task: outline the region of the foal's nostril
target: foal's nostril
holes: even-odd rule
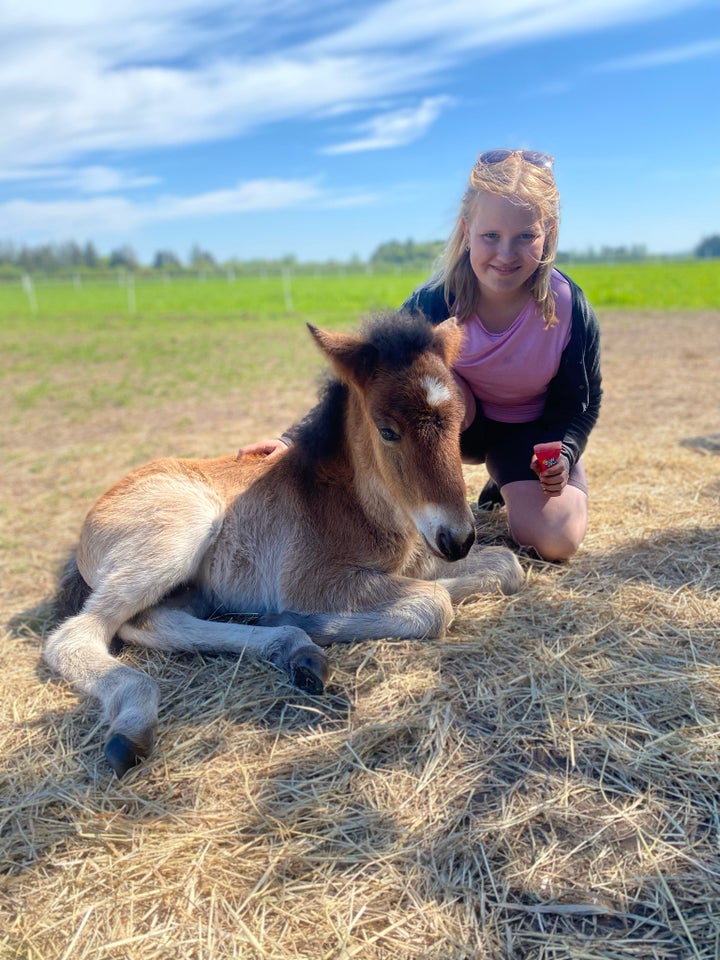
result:
[[[440,528],[437,533],[436,538],[436,545],[440,553],[445,557],[449,557],[450,542],[447,528]]]
[[[465,536],[463,537],[462,531],[455,532],[451,528],[445,527],[440,527],[436,536],[436,545],[442,556],[449,561],[455,561],[464,558],[467,554],[472,546],[475,539],[474,527],[470,527]]]

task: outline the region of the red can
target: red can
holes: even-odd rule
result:
[[[534,449],[540,468],[540,473],[544,472],[547,468],[556,464],[559,460],[561,453],[561,441],[534,444]]]

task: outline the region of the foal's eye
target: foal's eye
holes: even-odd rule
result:
[[[400,437],[398,433],[389,427],[378,427],[379,434],[383,440],[389,443],[394,443],[399,441]]]

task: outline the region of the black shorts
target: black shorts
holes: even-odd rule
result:
[[[527,480],[539,481],[537,476],[530,468],[534,445],[541,442],[548,442],[560,439],[564,432],[564,428],[543,419],[522,423],[507,423],[491,420],[479,415],[461,436],[461,451],[464,461],[471,463],[484,463],[490,475],[499,487],[511,482]],[[579,462],[571,468],[568,484],[580,489],[587,494],[587,485],[583,465]]]

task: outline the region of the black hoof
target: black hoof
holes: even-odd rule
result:
[[[300,665],[295,665],[292,670],[292,683],[297,687],[305,692],[315,695],[321,695],[324,691],[324,684],[323,680],[308,668]]]
[[[327,658],[319,647],[306,647],[296,655],[290,666],[290,678],[293,684],[304,691],[314,695],[321,695],[324,690],[324,685],[329,673]]]
[[[118,778],[123,777],[126,772],[138,764],[145,758],[145,754],[128,738],[121,734],[117,733],[109,738],[104,749],[105,756]]]

